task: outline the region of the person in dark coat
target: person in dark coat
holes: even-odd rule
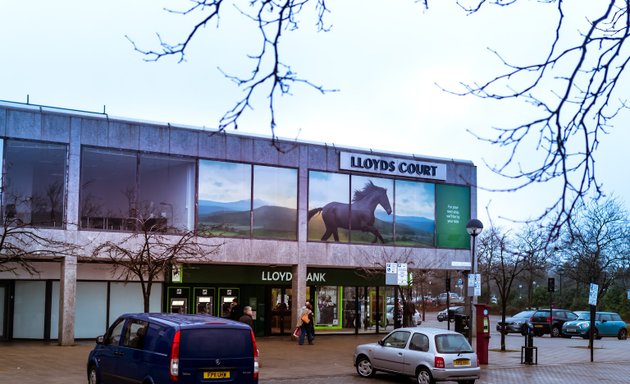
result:
[[[238,301],[235,297],[235,299],[233,299],[230,311],[230,319],[237,321],[239,320],[242,315],[242,313],[240,305],[239,306]]]
[[[243,314],[239,319],[240,322],[247,324],[252,328],[253,328],[253,319],[252,315],[253,315],[251,306],[245,306],[243,310]]]

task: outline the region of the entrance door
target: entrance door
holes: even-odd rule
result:
[[[8,307],[9,289],[8,283],[0,283],[0,340],[7,338],[7,326],[8,322],[7,320],[8,316],[8,312],[7,307]]]
[[[271,287],[269,291],[269,301],[271,309],[270,334],[275,335],[285,335],[291,333],[293,329],[291,322],[292,290],[291,288],[285,287]]]

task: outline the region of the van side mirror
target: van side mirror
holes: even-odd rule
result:
[[[105,336],[101,335],[96,338],[96,344],[99,344],[100,345],[104,343],[104,337]]]

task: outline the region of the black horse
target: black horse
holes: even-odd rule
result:
[[[374,225],[375,219],[374,211],[377,205],[381,205],[388,215],[392,212],[389,200],[387,196],[387,189],[374,185],[372,181],[368,181],[363,189],[355,191],[351,204],[347,204],[338,202],[331,202],[320,208],[309,210],[308,215],[308,221],[315,215],[321,212],[326,230],[321,240],[326,241],[332,234],[335,241],[339,241],[338,228],[350,229],[354,229],[372,233],[375,237],[372,243],[376,243],[378,239],[383,243],[385,242],[382,236],[378,230]]]

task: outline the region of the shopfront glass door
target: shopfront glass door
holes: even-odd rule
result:
[[[291,316],[292,296],[292,289],[285,287],[272,287],[270,290],[271,318],[271,326],[270,333],[273,335],[283,335],[292,332]]]

